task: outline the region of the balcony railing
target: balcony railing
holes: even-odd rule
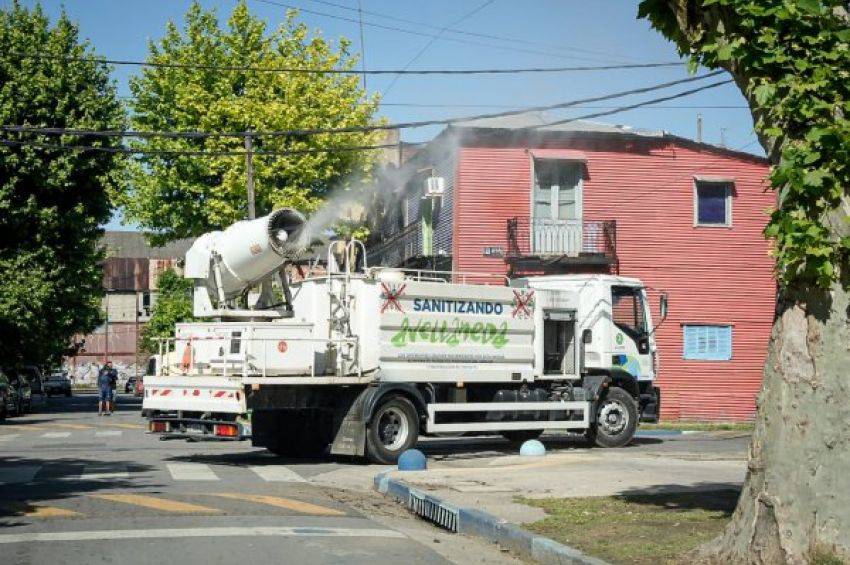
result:
[[[409,260],[421,254],[422,250],[421,233],[421,225],[419,221],[415,221],[396,233],[388,236],[382,241],[376,242],[370,246],[367,253],[368,265],[373,266],[402,266]]]
[[[571,220],[559,220],[524,217],[517,217],[507,220],[507,239],[508,257],[549,257],[553,256],[568,257],[591,257],[612,260],[616,260],[616,222],[612,220],[593,221]]]

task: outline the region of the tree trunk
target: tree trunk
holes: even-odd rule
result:
[[[730,564],[833,563],[850,562],[850,295],[846,270],[842,283],[837,283],[828,291],[817,291],[807,288],[785,290],[779,299],[764,375],[763,387],[757,402],[756,422],[749,455],[748,474],[736,509],[729,525],[721,536],[696,552],[701,561]]]

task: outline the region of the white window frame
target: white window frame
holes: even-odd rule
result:
[[[692,199],[693,211],[693,226],[701,228],[731,228],[733,225],[733,197],[734,179],[725,177],[694,177],[693,184],[693,195]],[[699,199],[699,187],[707,185],[722,185],[725,189],[725,207],[726,223],[700,223],[698,211]]]

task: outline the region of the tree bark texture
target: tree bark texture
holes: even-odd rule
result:
[[[764,564],[809,563],[815,554],[832,554],[850,562],[850,293],[839,282],[830,291],[814,292],[810,289],[788,290],[779,299],[764,376],[763,388],[758,399],[756,423],[749,454],[748,473],[736,511],[722,536],[699,552],[701,559],[711,562]]]

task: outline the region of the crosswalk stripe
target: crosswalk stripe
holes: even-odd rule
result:
[[[19,437],[20,434],[2,434],[4,435],[0,435],[0,441],[9,441],[18,437]]]
[[[215,481],[220,480],[208,465],[196,463],[175,463],[166,465],[173,479],[180,481]]]
[[[269,482],[306,482],[305,479],[287,467],[285,466],[275,465],[273,466],[254,466],[250,467],[250,470],[257,474],[262,479]]]
[[[40,426],[34,425],[20,425],[4,424],[3,428],[16,430],[23,431],[42,431],[46,429],[46,428]]]
[[[70,436],[72,434],[69,432],[49,432],[42,434],[41,438],[42,437],[45,438],[65,438]]]
[[[101,431],[94,432],[96,437],[114,437],[121,436],[123,432],[120,430],[105,430]]]
[[[55,423],[51,423],[51,426],[56,427],[68,429],[79,430],[85,430],[94,429],[94,426],[86,425],[73,424],[61,423],[57,423],[53,422]]]
[[[166,512],[179,513],[193,513],[216,514],[223,513],[220,509],[150,496],[134,494],[109,494],[99,493],[88,495],[98,499],[134,505]]]
[[[0,467],[0,484],[25,483],[31,482],[41,468],[40,464],[39,466],[18,466]]]
[[[84,481],[91,480],[103,480],[125,478],[129,478],[129,474],[125,467],[102,465],[96,466],[86,466],[79,478]]]
[[[210,493],[214,496],[230,499],[264,504],[308,514],[332,516],[342,516],[346,513],[337,510],[314,504],[296,500],[285,498],[266,495],[258,495],[239,493]]]
[[[116,530],[51,532],[8,534],[0,534],[0,544],[60,541],[85,541],[135,539],[213,537],[211,538],[272,536],[283,537],[346,537],[406,539],[406,535],[393,530],[372,528],[294,527],[256,526],[252,527],[223,527],[193,528],[171,528]]]
[[[25,502],[10,502],[8,503],[0,503],[0,508],[15,515],[34,518],[56,518],[75,517],[82,516],[81,513],[67,509],[39,504],[32,504]]]

